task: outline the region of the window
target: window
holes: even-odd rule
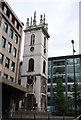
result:
[[[0,53],[0,64],[3,64],[3,54]]]
[[[2,17],[0,15],[0,27],[2,22]]]
[[[8,75],[4,73],[4,79],[8,79]]]
[[[18,36],[15,34],[14,39],[14,41],[17,45],[18,41]]]
[[[10,77],[10,81],[14,82],[13,81],[13,77]]]
[[[5,21],[3,30],[7,33],[8,29],[8,25]]]
[[[6,40],[3,36],[2,39],[2,47],[5,48]]]
[[[45,74],[46,63],[47,62],[43,61],[43,73]]]
[[[1,75],[1,70],[0,72],[0,77]]]
[[[14,73],[15,68],[15,64],[16,63],[12,62],[11,67],[11,71],[13,71]]]
[[[9,68],[10,60],[9,58],[6,58],[5,65],[5,67]]]
[[[7,8],[6,14],[9,19],[10,14],[10,10]]]
[[[50,88],[48,88],[48,92],[50,92]]]
[[[14,30],[10,29],[9,37],[13,39],[13,31]]]
[[[14,24],[15,23],[15,19],[13,15],[12,16],[12,23]]]
[[[31,40],[30,45],[34,45],[35,43],[35,35],[33,33],[31,36]]]
[[[29,70],[30,72],[34,71],[34,61],[35,60],[31,59],[29,61]]]
[[[8,52],[11,53],[11,50],[12,46],[8,41]]]
[[[46,48],[46,37],[44,37],[44,48]]]
[[[17,51],[15,47],[14,46],[13,52],[13,56],[16,57],[16,53]]]

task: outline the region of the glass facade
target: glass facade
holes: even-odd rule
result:
[[[50,99],[49,97],[51,97],[51,88],[53,92],[54,90],[54,88],[56,84],[56,80],[60,77],[62,79],[64,87],[65,93],[67,92],[67,96],[68,95],[71,93],[74,82],[74,73],[73,60],[73,56],[64,56],[62,57],[63,56],[55,58],[54,57],[52,58],[48,58],[48,87],[47,96],[48,94],[47,98]],[[74,58],[75,62],[75,77],[76,83],[80,84],[79,85],[80,90],[81,89],[80,85],[81,87],[81,55],[75,55],[75,60]],[[66,92],[66,88],[67,86],[67,90]],[[49,101],[48,104],[49,106]]]

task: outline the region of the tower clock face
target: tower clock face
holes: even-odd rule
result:
[[[32,53],[34,51],[34,47],[31,47],[30,50]]]

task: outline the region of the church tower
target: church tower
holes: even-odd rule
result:
[[[45,23],[45,13],[44,16],[40,14],[40,21],[39,25],[36,25],[36,12],[34,12],[34,18],[31,17],[31,19],[29,22],[29,18],[27,18],[26,27],[25,31],[24,29],[25,34],[24,51],[23,61],[22,72],[22,77],[21,84],[25,87],[27,87],[27,94],[25,96],[25,107],[27,110],[38,109],[40,111],[44,111],[46,109],[47,99],[47,83],[48,67],[48,40],[49,36],[48,31],[48,25],[49,24]]]

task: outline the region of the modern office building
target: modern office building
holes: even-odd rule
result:
[[[18,18],[7,2],[6,0],[1,0],[0,3],[0,118],[5,116],[6,113],[7,117],[8,117],[10,111],[14,111],[18,108],[18,104],[16,107],[16,103],[18,103],[18,99],[16,98],[20,98],[20,96],[26,92],[26,89],[16,83],[18,83],[19,61],[20,63],[20,52],[21,48],[22,32],[23,24]]]
[[[34,18],[29,21],[29,18],[27,18],[26,29],[24,30],[25,34],[25,38],[24,51],[23,61],[22,72],[21,81],[21,85],[27,88],[27,93],[25,97],[26,97],[26,106],[25,106],[27,110],[32,110],[35,106],[40,111],[45,111],[47,104],[47,83],[48,73],[47,75],[48,67],[48,39],[49,37],[47,23],[45,21],[45,14],[40,16],[40,22],[37,26],[36,21],[36,12],[34,12]]]
[[[6,1],[5,2],[2,0],[2,2],[0,2],[0,76],[6,78],[4,79],[8,79],[16,83],[18,83],[18,72],[20,57],[20,51],[22,36],[22,29],[23,25],[22,23],[18,18],[14,12]]]
[[[50,106],[51,94],[52,96],[51,91],[55,92],[54,91],[54,89],[56,85],[56,80],[60,78],[63,80],[64,89],[65,93],[65,95],[71,98],[72,97],[71,93],[74,82],[74,75],[73,60],[73,55],[69,55],[71,56],[66,56],[54,57],[48,58],[48,91],[47,89],[48,93],[47,91],[48,106]],[[76,84],[77,82],[81,90],[81,54],[79,55],[75,55],[75,76]]]

